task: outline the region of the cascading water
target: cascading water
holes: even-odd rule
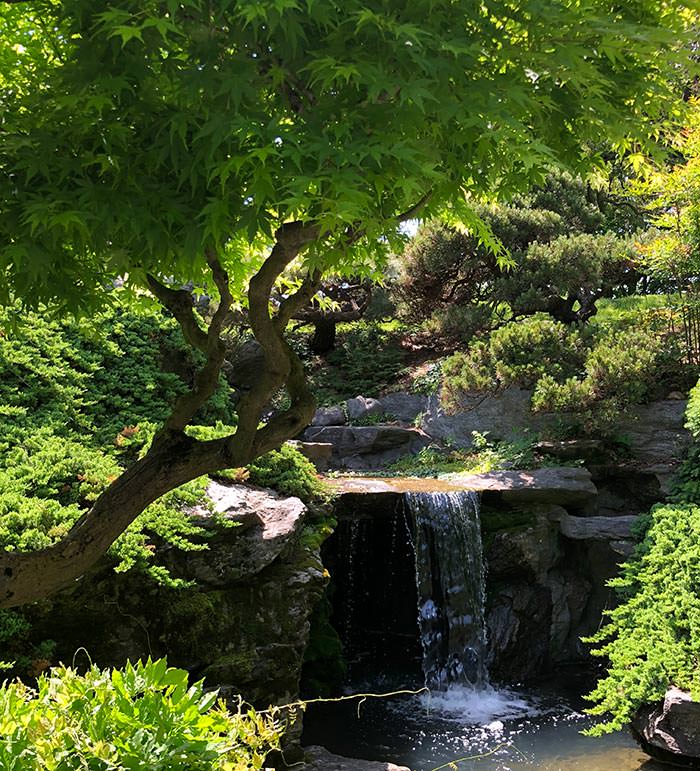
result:
[[[445,691],[450,684],[468,685],[479,690],[488,684],[486,665],[486,637],[484,617],[485,583],[479,514],[479,500],[476,493],[466,492],[406,493],[405,501],[415,520],[415,555],[418,602],[418,620],[423,652],[423,668],[426,685],[432,689]]]
[[[334,582],[329,597],[333,607],[332,623],[343,638],[348,665],[348,689],[354,693],[397,691],[418,687],[422,660],[425,682],[433,692],[428,696],[398,696],[368,700],[359,711],[353,699],[310,705],[305,715],[304,744],[323,744],[337,754],[398,762],[419,771],[458,766],[465,771],[510,771],[521,770],[640,771],[642,759],[631,738],[621,733],[594,741],[579,734],[592,723],[568,703],[570,683],[537,694],[489,687],[485,665],[484,580],[478,502],[475,493],[433,491],[380,497],[346,496],[337,531],[325,544],[325,558]]]

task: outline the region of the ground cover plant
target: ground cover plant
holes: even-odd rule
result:
[[[590,712],[606,718],[590,732],[596,735],[625,727],[639,706],[661,699],[670,685],[689,691],[694,700],[700,700],[700,667],[698,657],[700,646],[700,595],[697,590],[700,580],[700,466],[697,440],[700,435],[700,384],[692,390],[687,412],[687,424],[696,440],[678,474],[670,501],[655,507],[641,519],[638,531],[641,540],[632,558],[622,566],[621,575],[610,582],[620,597],[620,605],[608,612],[608,619],[599,632],[587,641],[595,646],[592,653],[608,660],[606,672],[588,698],[595,703]]]
[[[137,310],[115,309],[93,317],[91,324],[48,321],[30,312],[12,334],[0,338],[0,545],[7,550],[37,550],[58,542],[112,481],[146,451],[173,401],[184,392],[197,366],[176,324],[155,307]],[[161,583],[180,584],[157,561],[156,543],[184,550],[206,550],[207,532],[194,524],[186,512],[196,505],[206,504],[205,490],[208,479],[204,475],[173,490],[148,507],[110,547],[108,554],[116,570],[140,569]],[[327,495],[310,462],[291,446],[261,456],[246,468],[221,474],[272,488],[308,501]],[[222,376],[219,391],[196,416],[191,432],[203,441],[231,433],[233,416],[228,389]],[[11,315],[5,314],[2,319],[6,325]]]
[[[253,771],[262,769],[268,752],[279,748],[285,722],[280,712],[258,713],[243,704],[232,710],[219,701],[217,691],[205,693],[201,682],[189,685],[187,672],[167,666],[165,659],[149,661],[129,663],[123,669],[101,670],[94,666],[82,675],[68,667],[56,667],[40,676],[33,689],[17,681],[0,685],[0,765],[7,771],[66,771],[70,769],[156,771]]]

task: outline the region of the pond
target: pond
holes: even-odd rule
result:
[[[455,768],[459,771],[516,771],[527,769],[546,771],[659,771],[669,768],[653,762],[638,748],[630,735],[619,733],[598,738],[583,736],[581,732],[592,724],[592,719],[583,713],[581,701],[559,682],[534,690],[486,689],[479,692],[454,685],[446,694],[401,695],[384,699],[370,698],[358,705],[358,700],[310,705],[305,717],[304,744],[321,744],[336,754],[373,760],[389,760],[417,771],[434,771]],[[358,692],[388,692],[388,681],[358,684]]]

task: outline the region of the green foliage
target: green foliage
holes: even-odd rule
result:
[[[477,232],[463,232],[433,220],[422,226],[398,260],[398,276],[392,287],[401,316],[413,323],[425,323],[427,333],[454,340],[469,340],[477,331],[490,327],[495,311],[493,301],[497,302],[496,287],[507,273],[501,267],[493,252],[483,245]],[[551,212],[506,206],[479,208],[479,214],[494,235],[509,251],[514,261],[537,239],[547,241],[563,231],[560,216]]]
[[[166,416],[173,400],[183,391],[195,365],[175,324],[149,306],[131,312],[117,307],[96,316],[90,324],[51,321],[27,312],[22,323],[0,337],[0,491],[0,549],[35,550],[60,541],[80,515],[118,475],[149,446],[158,422]],[[150,506],[111,547],[109,553],[119,572],[134,567],[148,572],[154,579],[173,585],[178,583],[153,561],[156,542],[184,550],[205,549],[204,531],[193,525],[185,510],[202,501],[206,480],[201,478],[172,491]],[[199,417],[204,420],[230,417],[230,407],[217,398]],[[10,330],[10,312],[1,318],[3,329]],[[179,372],[163,371],[162,364]]]
[[[496,379],[499,383],[524,387],[532,387],[542,375],[546,374],[559,381],[580,368],[584,354],[584,342],[578,330],[570,330],[564,325],[546,318],[535,317],[508,324],[494,331],[489,338],[489,352],[494,365]]]
[[[674,83],[675,71],[694,66],[684,47],[696,0],[661,4],[646,0],[612,10],[606,3],[526,0],[515,8],[442,0],[418,0],[409,5],[366,0],[262,3],[252,0],[213,4],[202,1],[93,4],[80,0],[51,4],[31,0],[5,8],[0,23],[0,104],[4,125],[0,141],[0,239],[1,303],[20,296],[28,303],[84,308],[109,300],[112,279],[124,275],[132,286],[144,286],[146,272],[205,283],[207,248],[219,253],[230,269],[236,289],[244,288],[261,246],[283,221],[315,221],[323,235],[308,253],[308,261],[352,274],[397,236],[397,218],[430,191],[429,213],[475,223],[471,195],[504,195],[531,181],[542,181],[544,168],[558,163],[578,168],[596,165],[601,158],[581,148],[606,136],[617,147],[648,146],[659,132],[657,121],[669,121],[681,110]],[[365,235],[350,251],[343,248],[348,228]]]
[[[515,385],[526,388],[534,386],[540,378],[547,375],[560,382],[581,370],[585,356],[585,347],[581,333],[547,317],[536,316],[517,322],[512,322],[494,330],[485,341],[479,340],[473,343],[465,353],[458,353],[447,359],[443,365],[444,383],[444,397],[447,403],[457,405],[460,392],[486,390],[491,388]]]
[[[393,287],[400,314],[411,323],[420,325],[425,335],[453,341],[469,341],[478,332],[492,328],[509,319],[544,312],[563,323],[586,321],[596,313],[596,302],[602,297],[633,292],[640,277],[633,266],[637,253],[633,242],[614,233],[595,234],[574,232],[556,211],[529,208],[528,199],[516,204],[480,208],[479,214],[510,254],[511,264],[504,267],[480,241],[478,234],[460,231],[433,221],[423,226],[398,260],[398,275]]]
[[[474,474],[512,468],[523,469],[535,468],[548,464],[535,454],[533,443],[526,437],[519,441],[509,442],[504,441],[492,442],[485,433],[473,432],[473,444],[471,449],[445,449],[433,447],[424,448],[416,454],[404,457],[390,466],[388,472],[392,475],[404,476],[435,477],[446,474]]]
[[[359,395],[371,397],[379,396],[381,391],[394,381],[404,365],[404,355],[398,344],[399,337],[393,326],[374,321],[362,321],[347,326],[342,332],[336,349],[327,357],[327,366],[310,373],[311,380],[319,394],[319,401],[332,404]]]
[[[253,461],[247,468],[249,482],[262,486],[272,488],[285,495],[295,496],[307,502],[315,500],[327,500],[330,495],[330,487],[320,480],[313,464],[297,449],[289,444],[285,444],[278,450],[271,451]]]
[[[571,328],[545,317],[534,316],[519,322],[512,322],[493,331],[487,339],[474,342],[466,352],[453,355],[444,362],[443,401],[448,409],[458,409],[463,393],[473,391],[485,391],[512,386],[533,388],[532,409],[536,412],[557,413],[562,416],[565,434],[575,434],[610,431],[621,412],[630,405],[642,402],[654,395],[661,384],[678,377],[682,357],[676,340],[654,326],[602,325],[583,329]]]
[[[622,575],[609,583],[622,595],[622,604],[608,613],[609,622],[588,641],[597,645],[593,653],[609,660],[607,674],[588,697],[597,704],[590,710],[594,715],[607,715],[607,720],[590,731],[595,735],[623,728],[639,705],[661,698],[670,684],[691,692],[694,701],[700,700],[700,664],[698,658],[700,647],[700,509],[694,504],[671,504],[654,507],[650,516],[646,536],[632,559],[622,566]]]
[[[536,384],[532,399],[533,411],[566,413],[571,432],[588,434],[598,431],[609,431],[624,410],[633,404],[642,402],[652,394],[668,370],[676,365],[680,357],[673,355],[673,351],[664,350],[664,340],[654,333],[640,329],[633,329],[602,336],[596,340],[586,355],[584,371],[561,382],[546,374]]]
[[[696,439],[700,438],[700,381],[690,390],[689,399],[686,412],[686,426]]]
[[[675,138],[674,144],[677,152],[675,165],[648,167],[635,189],[638,200],[656,214],[652,221],[660,228],[640,245],[640,264],[662,290],[681,294],[693,287],[700,272],[700,109],[695,101],[686,127]]]
[[[240,703],[236,711],[229,711],[217,698],[217,692],[205,693],[201,682],[189,686],[187,671],[167,667],[165,659],[127,664],[123,669],[101,670],[93,666],[83,676],[70,668],[58,667],[39,677],[35,691],[19,682],[5,683],[0,688],[0,729],[3,739],[0,749],[0,766],[8,771],[32,771],[80,769],[103,771],[110,769],[161,769],[171,771],[249,771],[263,768],[265,757],[270,750],[279,748],[284,727],[278,712],[258,713]]]
[[[586,321],[597,312],[596,303],[601,297],[628,294],[635,290],[640,275],[632,267],[636,253],[633,241],[611,233],[595,235],[583,233],[575,233],[532,243],[520,259],[514,269],[501,277],[494,291],[496,298],[508,305],[515,317],[544,311],[563,323]]]

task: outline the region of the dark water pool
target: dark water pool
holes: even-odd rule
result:
[[[582,714],[575,698],[560,695],[564,688],[529,691],[487,689],[479,693],[454,687],[448,693],[429,696],[404,695],[381,699],[369,698],[360,705],[356,701],[331,704],[310,705],[305,718],[304,743],[320,744],[337,754],[374,760],[388,760],[405,765],[415,771],[433,771],[455,768],[459,771],[516,771],[522,769],[539,769],[543,771],[660,771],[668,768],[650,761],[627,734],[620,733],[597,738],[584,737],[580,732],[592,724],[591,718]]]

